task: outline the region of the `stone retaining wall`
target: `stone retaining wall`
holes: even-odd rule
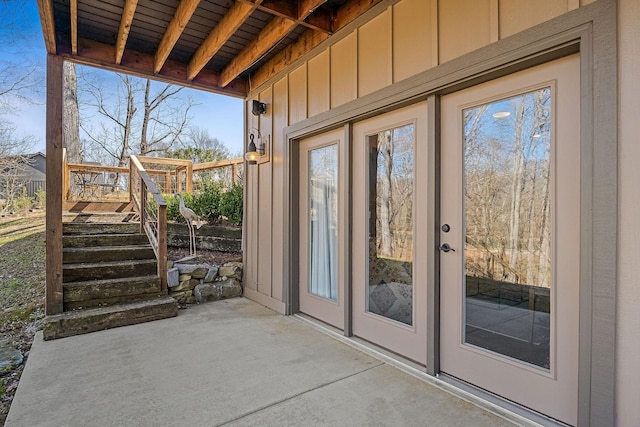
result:
[[[242,263],[236,262],[227,263],[221,266],[211,265],[207,263],[190,264],[175,262],[169,262],[167,273],[168,294],[182,304],[200,303],[242,296],[242,285],[243,267]]]
[[[225,252],[241,252],[242,228],[232,227],[203,225],[200,229],[195,229],[196,245],[197,248]],[[167,242],[168,246],[189,248],[189,232],[186,224],[172,223],[167,223]]]

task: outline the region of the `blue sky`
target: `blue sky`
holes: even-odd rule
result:
[[[6,20],[4,24],[0,24],[0,40],[2,40],[0,55],[8,61],[17,61],[36,64],[41,77],[42,84],[32,96],[33,103],[15,101],[11,113],[5,118],[12,122],[16,128],[16,136],[33,136],[37,142],[32,151],[45,151],[45,81],[46,55],[36,0],[0,2],[0,12]],[[180,92],[184,97],[190,96],[196,105],[189,111],[192,118],[190,124],[208,131],[209,135],[223,141],[233,154],[243,153],[242,115],[243,101],[237,98],[228,97],[191,89],[186,89]],[[84,112],[80,111],[82,118]]]

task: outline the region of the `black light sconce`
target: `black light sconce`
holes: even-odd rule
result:
[[[270,161],[267,144],[268,145],[270,141],[270,136],[268,135],[265,137],[261,137],[258,131],[258,142],[256,146],[255,137],[253,133],[249,134],[249,139],[250,143],[245,154],[245,159],[249,165],[254,165],[258,163],[258,162],[262,163]],[[263,159],[263,157],[267,157],[267,159]]]
[[[256,116],[258,116],[262,114],[265,114],[267,109],[267,104],[253,99],[252,104],[252,114]]]

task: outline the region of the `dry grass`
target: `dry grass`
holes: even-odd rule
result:
[[[45,253],[44,230],[45,217],[43,212],[25,216],[0,218],[0,340],[6,340],[23,353],[26,362],[34,335],[44,314]],[[0,425],[3,424],[24,366],[24,361],[21,366],[13,370],[0,374]]]

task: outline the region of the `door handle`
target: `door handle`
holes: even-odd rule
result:
[[[447,243],[445,243],[440,246],[439,247],[440,250],[444,252],[454,251],[455,253],[455,249],[454,249]]]

